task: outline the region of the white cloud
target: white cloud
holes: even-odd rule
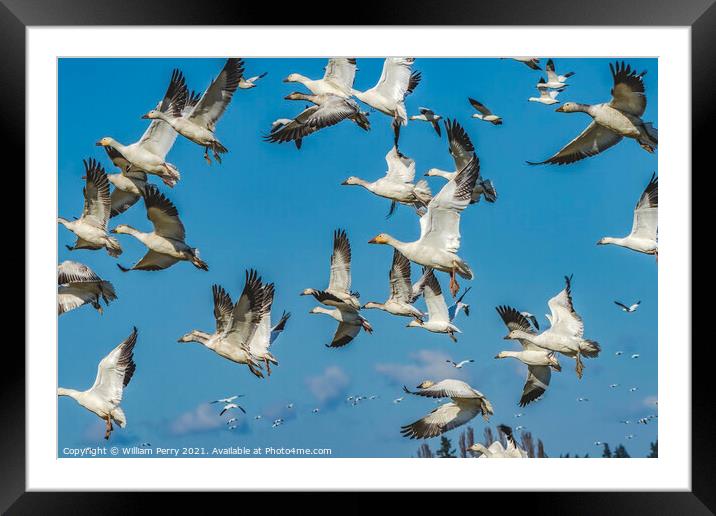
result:
[[[168,426],[169,433],[176,436],[204,432],[220,428],[225,426],[225,419],[219,415],[216,409],[208,404],[204,403],[191,410],[183,413],[171,421]],[[244,425],[245,418],[240,418],[237,423],[240,427]]]
[[[319,404],[325,406],[333,405],[341,399],[346,393],[350,383],[350,378],[339,366],[329,366],[319,375],[306,378],[305,382],[309,390],[313,395]]]
[[[447,378],[463,379],[464,375],[463,371],[455,368],[445,361],[452,358],[446,352],[424,349],[411,354],[412,363],[408,364],[380,363],[375,366],[376,371],[387,377],[390,383],[395,384],[406,384],[415,385],[424,380],[431,380],[438,381]]]

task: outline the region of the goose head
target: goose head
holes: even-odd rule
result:
[[[96,142],[96,146],[102,146],[104,147],[111,146],[113,142],[113,139],[109,137],[103,137],[103,138]]]
[[[297,92],[293,92],[283,98],[286,100],[308,100],[312,96],[303,93]]]
[[[361,309],[369,309],[382,308],[383,305],[380,303],[370,301],[372,302],[368,302],[361,307]]]
[[[372,239],[368,241],[368,243],[373,244],[387,244],[391,241],[392,237],[389,235],[385,233],[381,233]]]
[[[161,115],[159,111],[155,109],[151,110],[141,117],[143,119],[158,119],[162,116]]]
[[[417,319],[414,319],[407,324],[406,327],[410,328],[413,327],[421,327],[423,326],[423,322]]]
[[[303,82],[306,78],[300,74],[296,73],[291,73],[284,79],[283,80],[284,83],[297,82]]]
[[[117,234],[131,234],[134,230],[132,227],[125,224],[119,224],[119,225],[115,227],[116,228],[110,230],[110,233]]]
[[[583,106],[577,103],[573,102],[566,102],[557,109],[556,108],[556,112],[561,112],[568,113],[584,111]]]
[[[341,185],[360,185],[362,181],[361,179],[355,176],[350,176],[341,183]]]

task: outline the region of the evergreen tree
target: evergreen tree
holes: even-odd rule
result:
[[[646,457],[649,458],[658,458],[658,438],[657,441],[650,443],[650,450],[651,448],[650,454]]]
[[[609,447],[608,443],[604,443],[604,447],[602,457],[605,458],[612,458],[612,453]]]
[[[437,457],[442,458],[456,458],[455,449],[451,449],[451,443],[449,439],[442,435],[440,443],[440,447],[436,453]]]
[[[613,456],[613,458],[630,458],[630,456],[623,445],[619,444],[615,449]]]

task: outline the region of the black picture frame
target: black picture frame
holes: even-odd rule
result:
[[[16,170],[24,170],[25,128],[25,31],[28,26],[149,25],[336,25],[335,20],[348,18],[355,25],[468,25],[687,26],[691,28],[692,72],[692,165],[707,174],[714,165],[706,159],[711,150],[709,125],[714,118],[714,93],[716,89],[716,11],[713,0],[606,0],[582,3],[566,0],[552,0],[548,5],[530,0],[485,3],[461,1],[429,2],[423,0],[383,2],[363,2],[360,6],[344,5],[343,10],[323,9],[319,3],[281,7],[276,4],[232,1],[130,0],[109,3],[92,0],[0,0],[0,46],[3,50],[0,90],[3,96],[3,149],[12,151]],[[698,349],[690,348],[696,360],[692,360],[692,447],[683,449],[692,459],[692,490],[688,492],[548,493],[509,494],[510,509],[529,508],[531,514],[672,514],[689,515],[712,514],[716,511],[716,466],[712,390],[708,369],[713,367],[709,360],[698,360]],[[175,509],[183,513],[188,507],[186,497],[177,493],[149,494],[131,493],[25,492],[25,351],[16,341],[7,339],[3,346],[0,397],[0,509],[10,515],[29,514],[131,514],[143,508],[146,496],[160,502],[165,513]],[[24,176],[9,169],[3,173],[16,176],[18,191],[24,190]],[[346,495],[356,509],[370,501],[355,495]],[[206,493],[219,511],[227,497]],[[476,510],[486,506],[483,498],[506,496],[498,493],[473,501]],[[307,498],[294,494],[287,503],[300,504]],[[668,171],[683,175],[684,180],[691,181],[691,170]],[[692,342],[669,342],[687,351]],[[419,503],[427,503],[431,498],[414,495]]]

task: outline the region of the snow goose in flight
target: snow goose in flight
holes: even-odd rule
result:
[[[528,366],[528,374],[519,403],[519,407],[524,407],[544,394],[549,385],[551,377],[551,368],[561,372],[561,367],[553,351],[548,351],[539,347],[525,339],[517,339],[522,346],[522,351],[501,351],[495,358],[499,359],[512,357]],[[497,311],[509,331],[520,330],[532,335],[536,335],[528,320],[514,308],[507,306],[498,306]]]
[[[411,272],[410,261],[405,257],[396,249],[394,249],[391,268],[389,273],[390,291],[390,295],[386,303],[370,302],[366,303],[362,308],[367,309],[379,309],[394,315],[401,316],[412,317],[418,319],[423,319],[423,313],[412,305],[413,300],[413,291],[411,281]]]
[[[443,295],[438,281],[431,269],[427,275],[423,293],[428,312],[428,320],[425,321],[421,318],[417,318],[410,322],[406,327],[420,327],[434,333],[445,333],[450,337],[453,342],[458,342],[455,333],[461,333],[458,327],[453,324]]]
[[[249,345],[264,314],[265,305],[264,298],[264,287],[259,276],[255,270],[247,270],[246,275],[246,282],[241,295],[234,305],[229,294],[220,285],[213,285],[212,290],[214,305],[214,315],[216,322],[216,328],[213,334],[198,330],[193,330],[177,340],[181,343],[198,342],[220,356],[238,364],[247,365],[252,374],[263,379],[260,365],[255,357],[251,353]],[[217,400],[221,402],[227,400]]]
[[[93,158],[88,161],[84,161],[85,173],[85,186],[83,190],[84,200],[84,208],[80,218],[72,221],[59,217],[57,221],[78,237],[73,247],[66,246],[70,251],[78,249],[86,249],[95,250],[105,248],[108,254],[113,257],[117,257],[122,253],[122,249],[118,241],[107,234],[107,222],[110,215],[111,205],[109,183],[104,168]]]
[[[274,326],[271,325],[271,312],[274,296],[274,285],[271,283],[264,286],[264,305],[262,308],[263,315],[257,328],[253,336],[249,342],[249,350],[251,354],[256,360],[263,361],[266,366],[267,373],[270,377],[271,372],[270,363],[278,365],[278,361],[269,349],[278,336],[283,332],[290,314],[284,312],[278,323]]]
[[[175,166],[165,161],[165,157],[173,145],[176,138],[176,133],[169,123],[161,119],[157,118],[151,122],[139,141],[125,146],[110,137],[104,137],[97,142],[97,146],[102,146],[113,163],[122,170],[124,176],[127,180],[133,178],[146,181],[145,173],[158,175],[166,185],[172,187],[180,180],[180,174]],[[189,97],[184,76],[177,68],[172,73],[169,85],[163,98],[158,104],[154,111],[168,117],[180,117]],[[131,183],[113,175],[110,179],[120,191],[124,191],[123,186],[127,188],[128,193],[132,193]],[[125,209],[135,203],[138,197],[132,198],[126,197],[122,200],[130,203]],[[124,206],[117,199],[113,206]]]
[[[492,111],[480,102],[472,98],[468,98],[469,101],[473,108],[479,112],[475,113],[471,117],[481,120],[492,123],[494,125],[501,125],[503,122],[501,117],[492,113]]]
[[[458,171],[465,167],[473,157],[477,157],[471,140],[462,126],[456,122],[450,122],[447,126],[449,146],[449,151],[454,160],[456,169],[451,172],[445,171],[435,168],[429,169],[425,176],[438,176],[450,181],[456,176]],[[482,178],[480,174],[480,165],[479,158],[477,158],[478,174],[475,186],[472,193],[471,204],[479,202],[482,196],[487,202],[494,203],[497,198],[497,193],[491,180]]]
[[[397,148],[398,139],[401,126],[407,125],[408,117],[404,101],[406,96],[413,92],[421,80],[421,73],[411,71],[415,59],[408,57],[390,57],[385,59],[380,79],[374,87],[365,91],[352,90],[352,94],[361,101],[378,111],[393,118],[394,142]]]
[[[143,118],[160,119],[170,124],[177,132],[191,141],[205,148],[204,158],[211,165],[211,160],[208,154],[210,149],[216,161],[221,164],[220,154],[228,151],[215,136],[216,124],[230,103],[244,73],[243,60],[239,58],[228,58],[221,72],[213,81],[190,111],[184,115],[176,112],[169,114],[155,109],[148,112]]]
[[[360,309],[359,294],[350,291],[351,283],[351,246],[345,230],[339,229],[334,232],[333,251],[331,257],[329,283],[328,288],[324,290],[309,288],[302,291],[301,295],[311,295],[318,301],[327,306],[356,311]]]
[[[540,59],[536,57],[514,57],[511,59],[522,63],[534,70],[542,70],[541,66],[539,65]]]
[[[73,398],[82,406],[102,419],[106,421],[105,439],[109,439],[110,435],[113,430],[112,420],[122,428],[126,428],[126,416],[120,406],[124,389],[129,383],[135,371],[136,365],[134,361],[133,351],[137,338],[137,331],[136,326],[129,336],[100,361],[95,382],[91,388],[85,391],[63,388],[58,388],[58,396],[68,396]]]
[[[560,102],[556,98],[559,93],[559,90],[549,90],[546,88],[542,87],[545,83],[541,77],[537,87],[540,93],[540,97],[530,97],[527,101],[535,102],[547,105],[552,105]]]
[[[623,312],[631,313],[635,311],[639,308],[641,301],[637,301],[637,302],[629,306],[626,305],[618,301],[614,301],[615,304],[621,308]]]
[[[241,410],[244,414],[246,413],[244,409],[239,405],[235,403],[228,403],[223,406],[219,416],[221,416],[228,411],[237,408]]]
[[[139,270],[156,271],[168,268],[179,261],[190,261],[195,267],[208,272],[208,264],[199,258],[198,249],[190,247],[185,241],[185,228],[179,217],[178,211],[171,201],[166,197],[153,185],[148,185],[144,199],[148,219],[152,222],[154,230],[150,233],[144,233],[130,226],[123,224],[119,225],[110,232],[115,233],[132,235],[147,247],[148,251],[142,259],[129,269],[117,264],[122,271]]]
[[[242,397],[245,395],[233,395],[233,396],[211,401],[210,404],[222,403],[225,404],[231,403],[233,402],[240,397]]]
[[[550,58],[547,62],[545,69],[547,74],[547,82],[540,78],[540,83],[537,87],[541,89],[547,88],[560,90],[567,86],[566,81],[567,79],[576,74],[573,72],[569,72],[563,75],[557,74],[555,70],[554,61]]]
[[[645,111],[647,101],[643,79],[646,72],[637,73],[628,65],[617,63],[615,67],[610,63],[613,80],[612,97],[609,102],[591,105],[572,102],[566,102],[555,111],[567,113],[582,112],[588,114],[593,120],[585,130],[553,156],[542,162],[527,162],[532,165],[547,164],[569,164],[588,157],[594,156],[615,145],[625,137],[635,139],[648,152],[652,153],[658,144],[658,133],[651,123],[644,122],[641,118]]]
[[[427,182],[423,180],[413,183],[415,176],[415,161],[399,152],[394,145],[385,157],[388,168],[386,175],[372,182],[353,176],[349,177],[340,184],[345,185],[357,185],[380,197],[391,199],[391,206],[388,217],[393,214],[397,203],[412,206],[420,213],[427,206],[431,199],[431,192]]]
[[[466,364],[470,363],[474,363],[476,361],[473,359],[466,359],[468,360],[463,360],[459,362],[455,362],[451,360],[446,360],[446,362],[451,364],[454,368],[459,369],[463,368]]]
[[[519,340],[528,342],[546,350],[558,352],[575,359],[577,376],[581,379],[583,370],[582,356],[589,358],[597,357],[601,349],[598,343],[592,340],[584,339],[584,324],[580,315],[574,310],[571,291],[571,276],[565,277],[566,287],[548,302],[551,314],[548,318],[551,325],[549,329],[538,335],[523,328],[517,328],[511,329],[505,339]]]
[[[266,76],[268,72],[264,72],[259,75],[247,79],[242,75],[239,81],[238,87],[241,89],[250,89],[256,87],[256,82]]]
[[[100,304],[100,298],[107,305],[117,298],[113,285],[108,281],[103,280],[91,269],[86,265],[72,261],[65,261],[58,266],[58,316],[62,314],[89,303],[102,315],[103,310]]]
[[[604,237],[597,242],[598,245],[603,245],[612,244],[646,254],[654,254],[658,260],[657,226],[658,218],[658,179],[655,173],[653,174],[650,181],[641,195],[637,204],[634,210],[632,231],[628,236],[622,238],[608,237]]]
[[[294,140],[297,148],[301,148],[301,143],[304,138],[324,128],[335,125],[346,119],[353,121],[366,132],[370,129],[370,123],[365,113],[361,111],[357,103],[351,99],[329,94],[315,95],[310,95],[294,92],[284,98],[288,100],[304,100],[314,104],[305,109],[290,122],[280,126],[274,126],[270,133],[264,136],[264,140],[271,143],[282,143]]]
[[[419,240],[412,242],[402,242],[385,233],[381,233],[368,242],[375,244],[387,244],[397,249],[412,262],[450,274],[450,290],[454,297],[460,289],[455,277],[456,273],[467,279],[473,279],[473,272],[465,261],[457,255],[460,244],[460,233],[459,229],[460,213],[470,204],[478,173],[478,158],[474,156],[457,174],[454,179],[446,183],[440,191],[428,204],[427,211],[420,219],[421,234]]]
[[[362,328],[370,334],[374,331],[369,322],[354,309],[350,308],[336,308],[331,310],[320,307],[315,307],[308,313],[315,314],[325,314],[330,316],[335,319],[339,323],[331,343],[325,346],[335,348],[344,346],[352,341],[358,334]]]
[[[334,95],[345,98],[350,98],[352,95],[352,90],[357,68],[355,58],[330,58],[325,68],[325,72],[323,78],[318,80],[312,80],[298,73],[291,73],[282,81],[287,83],[292,82],[300,83],[316,95]]]
[[[401,434],[412,439],[431,438],[442,434],[466,423],[481,413],[486,422],[493,413],[492,405],[484,395],[463,381],[452,379],[446,379],[436,383],[427,380],[418,385],[418,391],[410,391],[404,386],[404,391],[411,394],[434,398],[451,398],[451,402],[446,403],[433,410],[430,414],[411,424],[401,427]]]
[[[419,107],[420,115],[414,115],[409,117],[410,120],[421,121],[429,122],[432,126],[436,132],[439,137],[441,137],[441,130],[439,122],[442,118],[440,115],[435,114],[433,110],[425,107]]]
[[[474,453],[480,453],[479,458],[528,458],[527,452],[518,446],[515,439],[511,428],[505,425],[499,425],[498,430],[506,435],[507,441],[507,447],[503,447],[501,441],[494,441],[487,449],[484,445],[477,443],[467,448]]]

